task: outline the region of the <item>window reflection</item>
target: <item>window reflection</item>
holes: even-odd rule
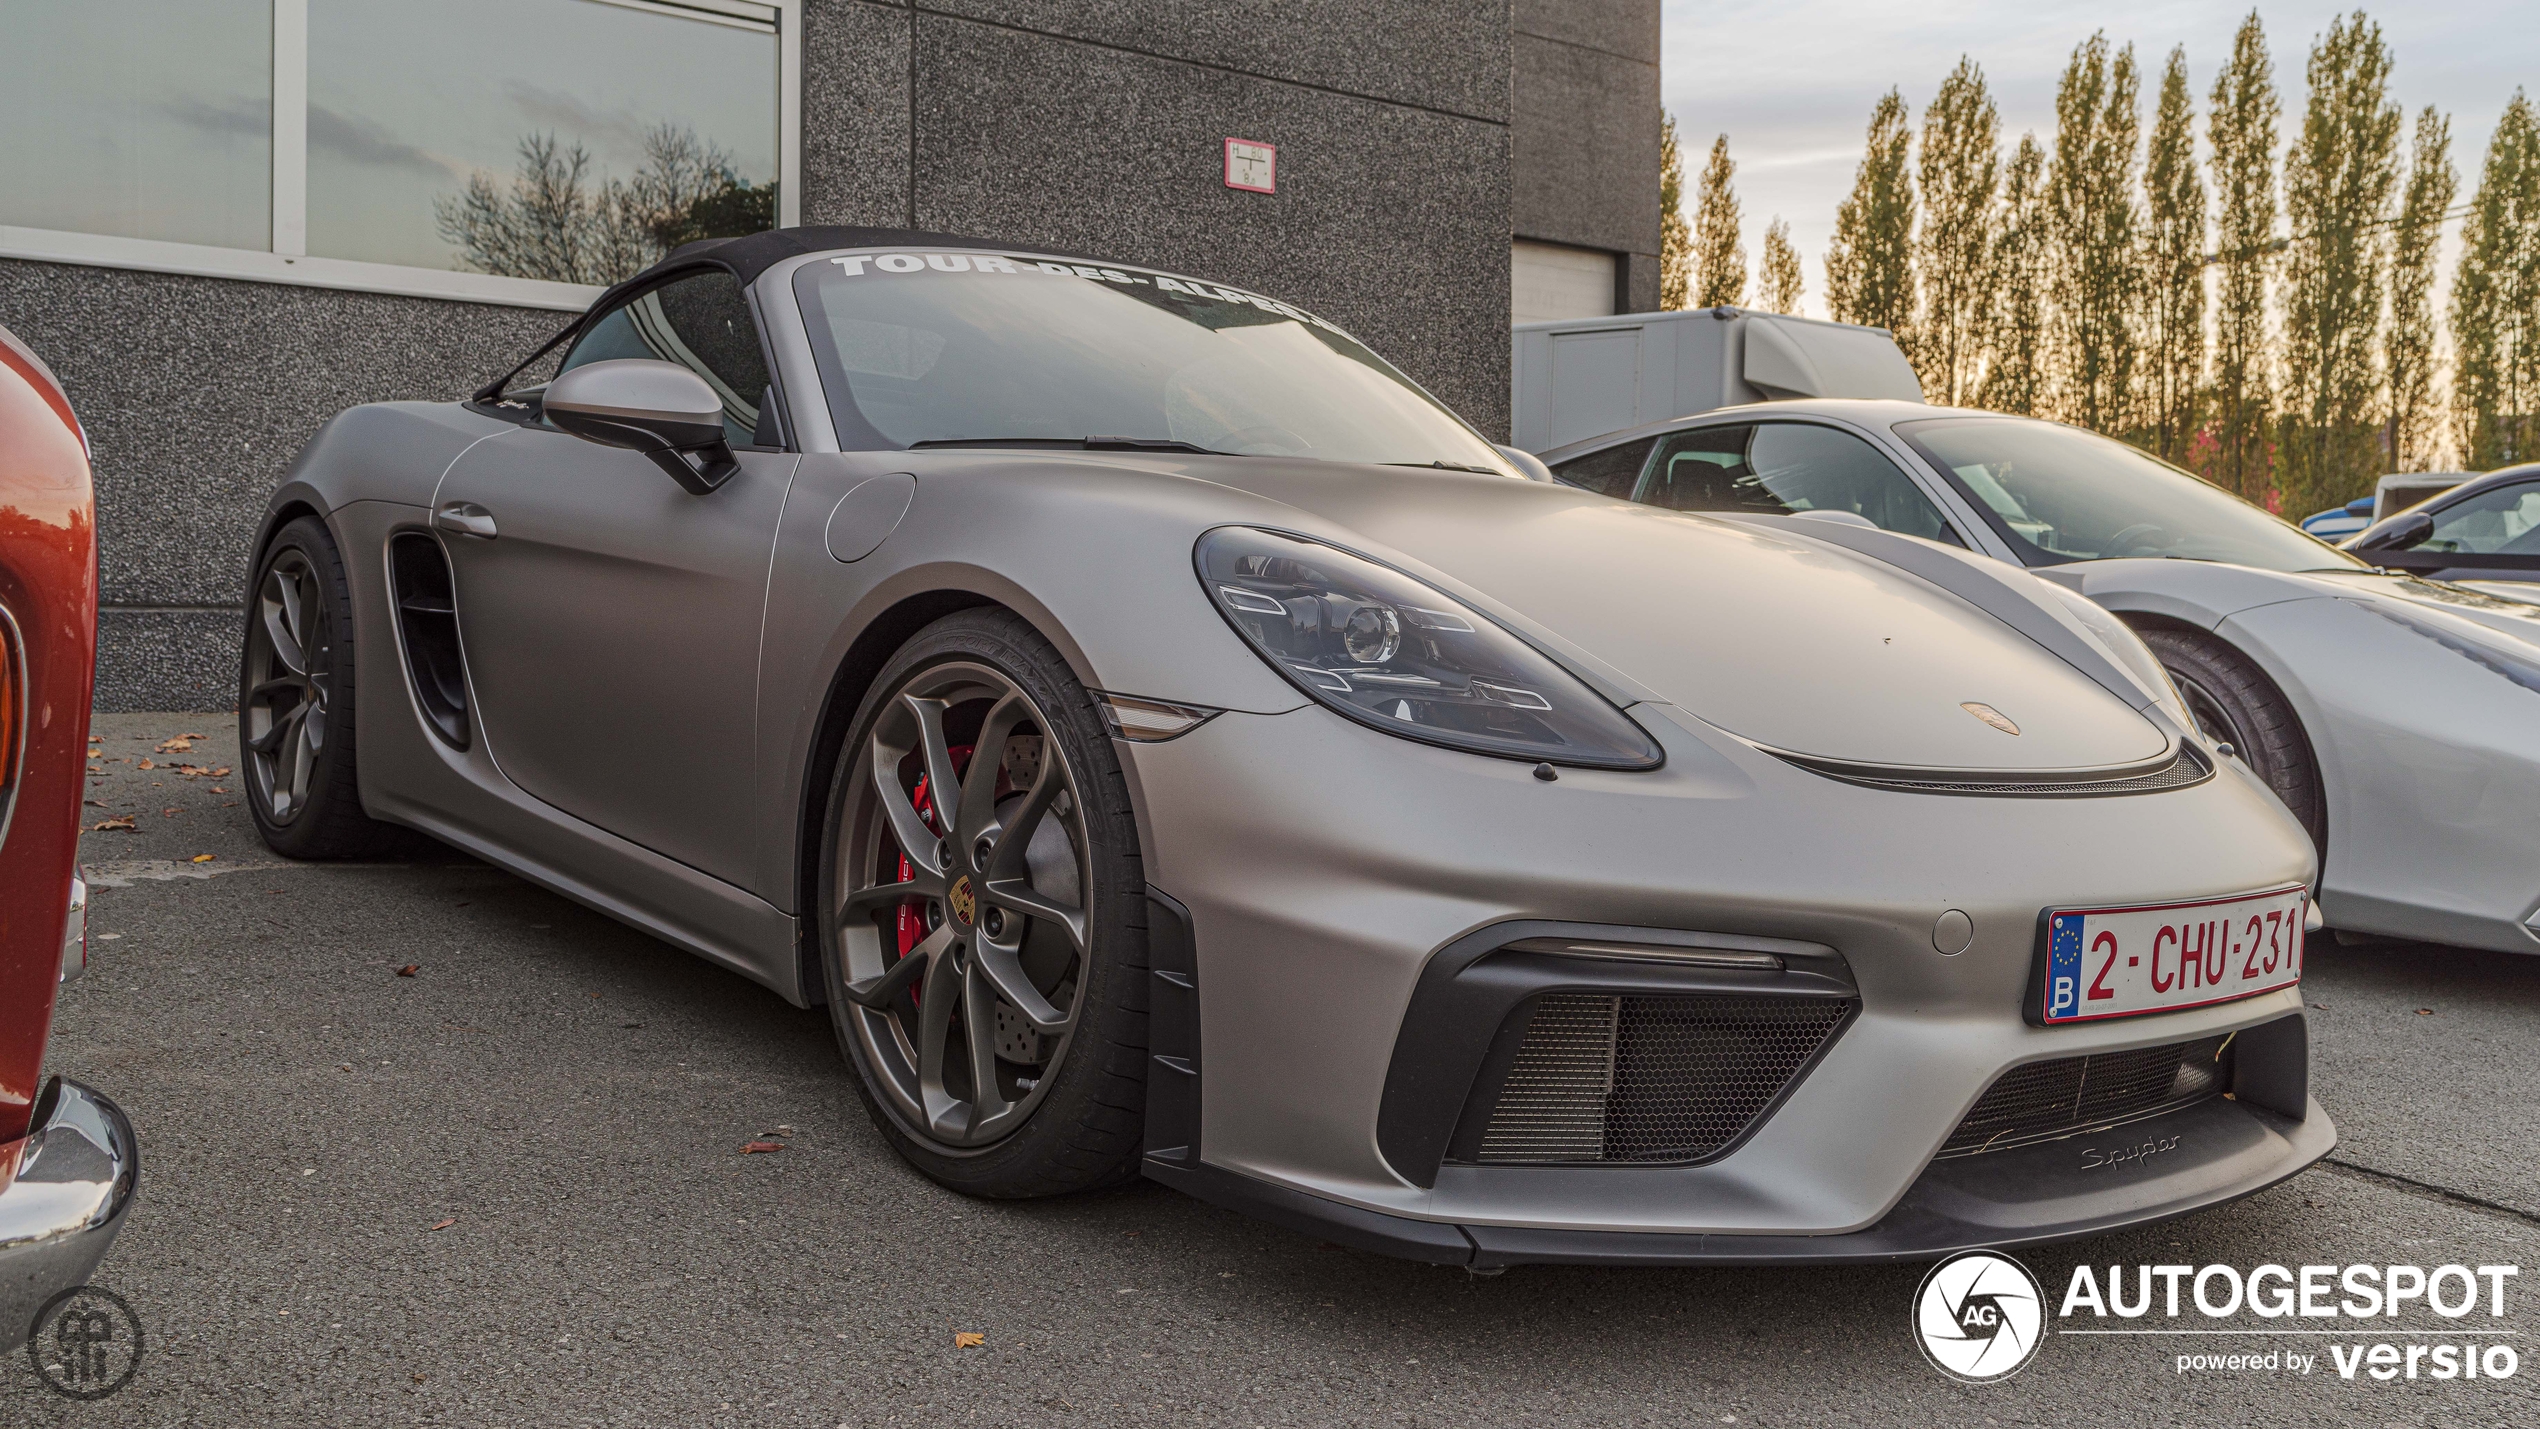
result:
[[[1896,465],[1861,438],[1833,428],[1806,423],[1770,422],[1704,428],[1668,437],[1642,477],[1636,499],[1649,504],[1685,511],[1738,511],[1780,515],[1809,511],[1838,511],[1858,515],[1880,528],[1925,538],[1955,540],[1940,512]]]
[[[229,247],[269,248],[272,205],[272,21],[270,0],[10,0],[0,31],[0,224]]]
[[[308,210],[310,252],[327,256],[581,283],[605,283],[630,274],[684,241],[772,228],[776,220],[778,42],[771,30],[581,0],[311,0]]]

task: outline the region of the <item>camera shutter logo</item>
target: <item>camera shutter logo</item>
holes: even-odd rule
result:
[[[57,1295],[38,1312],[27,1342],[27,1353],[36,1373],[48,1388],[66,1397],[82,1400],[103,1399],[126,1387],[136,1371],[144,1349],[142,1326],[130,1305],[112,1292],[93,1286],[80,1286]]]
[[[1990,1252],[1972,1251],[1943,1260],[1926,1275],[1916,1291],[1912,1314],[1915,1337],[1927,1359],[1944,1374],[1965,1383],[1987,1383],[2006,1379],[2025,1367],[2036,1355],[2044,1335],[2044,1293],[2038,1280],[2018,1261]]]

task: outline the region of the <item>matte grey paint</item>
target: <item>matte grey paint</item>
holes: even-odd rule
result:
[[[1882,793],[1814,776],[1757,747],[1765,735],[1942,767],[2129,761],[2181,737],[2166,713],[2050,648],[2072,632],[2059,594],[2002,574],[1984,598],[2048,618],[2030,635],[1901,567],[1810,528],[1657,513],[1548,484],[1466,473],[1189,454],[971,449],[750,453],[725,489],[692,497],[636,454],[446,406],[356,408],[327,426],[275,501],[324,511],[354,573],[364,802],[801,1000],[801,812],[816,803],[821,734],[862,691],[833,687],[864,635],[964,602],[1003,604],[1037,627],[1088,686],[1228,711],[1176,741],[1121,745],[1152,885],[1191,908],[1206,1059],[1200,1114],[1206,1163],[1371,1209],[1474,1225],[1825,1232],[1865,1226],[1896,1200],[1984,1084],[2014,1063],[2244,1027],[2299,1007],[2297,992],[2139,1021],[2036,1030],[2019,1019],[2041,907],[2208,896],[2309,879],[2302,834],[2245,772],[2141,798],[2006,801]],[[1374,1120],[1394,1031],[1429,952],[1478,927],[1522,917],[1803,940],[1841,949],[1864,990],[1861,1018],[1746,1147],[1705,1168],[1450,1168],[1432,1192],[1403,1183],[1375,1151]],[[1228,521],[1280,528],[1354,548],[1434,584],[1541,647],[1623,707],[1667,749],[1664,769],[1638,774],[1578,769],[1545,784],[1525,764],[1433,748],[1368,730],[1308,702],[1228,631],[1192,571],[1196,538]],[[385,598],[386,544],[454,499],[482,504],[501,524],[495,540],[436,534],[453,559],[472,703],[485,736],[463,752],[430,737],[412,699]],[[910,490],[903,516],[852,564],[830,550],[841,500],[887,477]],[[2037,731],[2009,740],[1955,709],[1959,680]],[[1953,959],[1932,951],[1934,918],[1955,907],[1973,919],[1972,946]],[[1918,666],[1881,669],[1853,644],[1907,634]],[[804,372],[799,333],[763,304],[787,381]],[[788,264],[759,285],[781,296]]]

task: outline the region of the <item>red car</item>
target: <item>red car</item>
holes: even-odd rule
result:
[[[136,1143],[127,1117],[112,1101],[73,1081],[42,1076],[56,987],[86,967],[85,892],[76,861],[95,650],[97,588],[94,504],[85,437],[59,384],[42,362],[8,330],[0,327],[0,1352],[23,1344],[37,1315],[56,1294],[85,1283],[121,1227],[137,1181]]]

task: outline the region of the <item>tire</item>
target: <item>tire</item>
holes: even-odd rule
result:
[[[2327,833],[2324,786],[2311,744],[2294,710],[2270,678],[2234,646],[2203,632],[2167,626],[2153,626],[2137,631],[2171,676],[2200,728],[2210,737],[2232,744],[2239,758],[2265,782],[2311,837],[2316,849],[2324,858]]]
[[[825,808],[814,913],[833,1027],[873,1123],[912,1166],[953,1191],[999,1199],[1038,1197],[1107,1186],[1135,1175],[1142,1146],[1147,1053],[1145,885],[1127,785],[1101,713],[1055,648],[1012,613],[974,608],[935,621],[898,651],[875,679],[841,747]],[[995,781],[984,794],[975,779],[988,746],[999,750]],[[947,811],[932,800],[939,786],[959,790]]]
[[[245,801],[267,846],[288,858],[318,860],[375,857],[402,846],[402,830],[369,818],[361,807],[356,765],[354,629],[349,584],[333,540],[320,518],[305,515],[284,525],[269,539],[256,564],[242,646],[239,739]]]

